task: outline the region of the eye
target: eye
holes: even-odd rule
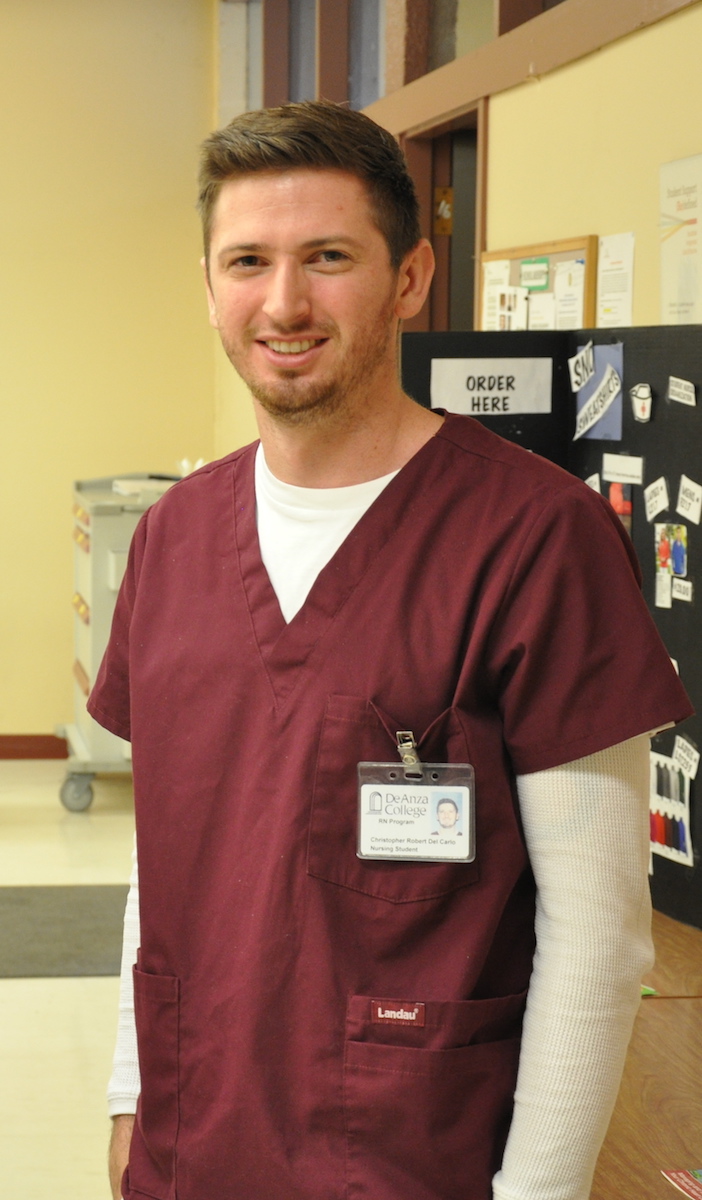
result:
[[[311,260],[314,265],[325,266],[345,266],[349,261],[348,255],[339,250],[331,249],[326,249],[317,252]]]
[[[249,269],[259,267],[263,261],[258,256],[251,254],[241,256],[231,261],[229,265],[235,268]]]

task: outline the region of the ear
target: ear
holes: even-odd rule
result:
[[[216,302],[212,290],[206,259],[202,256],[200,263],[203,273],[205,285],[209,317],[209,322],[212,327],[219,329],[219,324],[217,314]]]
[[[405,257],[399,269],[395,308],[395,313],[401,320],[414,316],[420,311],[427,295],[435,269],[435,262],[433,250],[429,241],[423,238],[417,244]]]

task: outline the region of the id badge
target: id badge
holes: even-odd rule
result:
[[[358,764],[359,801],[357,854],[359,858],[407,861],[468,863],[475,859],[475,796],[473,766],[465,764],[420,763],[416,755],[416,744],[411,734],[402,732],[398,736],[398,746],[403,762],[363,762]],[[412,738],[411,747],[408,754],[408,742],[400,739]]]

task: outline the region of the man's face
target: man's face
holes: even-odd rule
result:
[[[444,829],[451,829],[456,824],[458,817],[457,811],[452,802],[443,802],[438,805],[437,811],[439,823]]]
[[[290,424],[308,423],[335,412],[355,416],[387,390],[388,380],[396,380],[396,304],[403,274],[391,268],[387,244],[372,220],[365,186],[356,177],[340,171],[297,169],[286,172],[259,173],[224,182],[215,208],[209,257],[208,299],[211,322],[219,331],[226,353],[262,407],[277,420]]]

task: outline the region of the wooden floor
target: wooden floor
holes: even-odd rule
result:
[[[590,1200],[674,1200],[682,1194],[660,1175],[662,1170],[702,1168],[702,932],[657,913],[653,915],[657,963],[644,982],[659,994],[642,1000],[615,1110],[597,1168]]]

